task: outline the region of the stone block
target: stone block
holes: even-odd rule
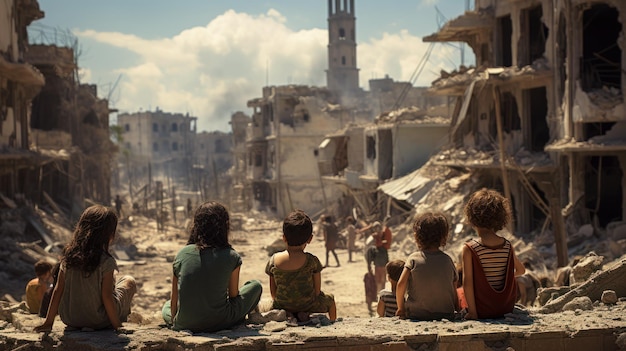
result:
[[[536,351],[565,351],[568,349],[564,348],[564,339],[569,336],[565,332],[557,331],[550,332],[530,333],[525,336],[524,344],[524,348],[521,350]],[[516,351],[522,351],[517,349],[516,349]]]

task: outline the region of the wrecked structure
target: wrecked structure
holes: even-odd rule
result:
[[[155,111],[146,111],[131,113],[119,113],[117,123],[121,130],[122,134],[124,149],[121,154],[123,174],[122,179],[128,179],[131,192],[144,185],[151,183],[153,178],[182,178],[190,182],[192,171],[192,167],[195,161],[196,126],[197,118],[185,114],[164,112],[157,107]]]
[[[317,147],[326,134],[342,129],[349,123],[364,123],[370,119],[368,110],[359,114],[358,111],[342,108],[330,103],[336,100],[331,92],[324,88],[291,86],[264,87],[262,97],[247,101],[249,106],[254,110],[246,134],[247,151],[246,188],[253,208],[273,212],[282,217],[295,208],[300,208],[312,214],[319,212],[339,196],[336,189],[324,189],[320,176],[316,157]]]
[[[26,28],[31,22],[44,16],[36,1],[3,0],[0,9],[0,124],[0,146],[2,151],[0,155],[0,192],[11,197],[26,190],[26,179],[20,176],[38,163],[38,155],[30,151],[30,107],[32,100],[39,92],[45,81],[43,75],[32,65],[24,61],[24,55],[27,49],[28,43]]]
[[[468,43],[475,53],[478,66],[444,75],[434,82],[430,90],[434,93],[456,97],[449,146],[435,161],[441,165],[466,168],[482,174],[483,185],[502,190],[512,201],[516,221],[514,230],[519,233],[539,232],[551,228],[555,238],[559,267],[568,262],[566,235],[577,231],[581,225],[591,223],[596,230],[605,230],[610,223],[624,220],[626,200],[624,169],[626,165],[626,138],[623,85],[626,80],[625,61],[621,48],[626,46],[623,24],[626,14],[626,3],[616,0],[594,1],[506,1],[476,0],[474,9],[450,21],[435,34],[425,37],[424,41],[437,42],[460,41]]]
[[[201,190],[204,198],[224,199],[230,197],[231,177],[227,173],[231,167],[233,162],[232,141],[232,134],[218,131],[203,131],[194,135],[194,141],[193,164],[194,177],[192,183],[192,190]]]
[[[249,210],[245,187],[247,172],[247,162],[246,131],[251,121],[250,117],[241,111],[237,111],[231,115],[231,120],[229,123],[232,129],[232,165],[231,174],[232,178],[231,209],[237,212],[243,212]]]
[[[384,183],[404,176],[421,167],[447,140],[450,120],[447,116],[447,106],[443,105],[438,107],[442,115],[430,116],[429,112],[436,113],[435,109],[423,110],[416,106],[399,109],[378,116],[375,122],[362,125],[350,125],[344,130],[337,133],[327,135],[319,146],[318,162],[324,183],[340,187],[343,195],[342,203],[337,208],[338,216],[347,216],[346,206],[358,208],[361,215],[371,219],[380,217],[380,214],[390,214],[393,198],[382,196],[379,192],[387,193],[386,189],[378,188]],[[402,208],[404,213],[411,208]]]
[[[110,203],[110,174],[111,162],[115,148],[109,138],[108,120],[110,111],[106,100],[98,99],[94,86],[81,85],[77,78],[77,67],[74,48],[47,43],[29,45],[27,27],[32,21],[44,17],[37,1],[4,1],[0,14],[2,30],[0,36],[1,51],[0,60],[0,110],[2,114],[2,160],[0,164],[1,192],[10,198],[22,197],[39,204],[46,203],[62,215],[77,216],[82,209],[85,198],[102,203]]]

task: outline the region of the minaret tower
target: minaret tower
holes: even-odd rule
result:
[[[355,18],[354,13],[354,0],[328,0],[328,31],[329,35],[328,54],[327,86],[330,90],[342,93],[349,93],[358,90],[359,86],[358,70],[356,62]]]

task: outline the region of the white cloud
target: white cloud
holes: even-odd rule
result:
[[[401,30],[398,34],[384,33],[381,38],[372,39],[368,42],[359,45],[358,60],[358,65],[361,69],[361,85],[365,87],[369,79],[383,77],[387,74],[396,81],[408,81],[425,54],[430,43],[424,43],[420,37],[413,36],[405,30]],[[451,60],[454,61],[454,56],[458,55],[453,48],[436,43],[428,60],[417,80],[412,83],[417,86],[429,86],[433,80],[437,78],[441,69],[449,69],[453,66]]]
[[[294,31],[286,26],[286,19],[278,11],[271,9],[265,14],[255,16],[230,10],[215,18],[204,27],[194,27],[183,31],[174,37],[150,40],[128,34],[88,30],[75,32],[78,37],[87,38],[135,53],[139,59],[135,65],[119,69],[115,74],[122,75],[119,85],[119,95],[115,107],[123,111],[134,112],[140,110],[159,108],[169,112],[188,112],[198,118],[198,130],[227,130],[231,113],[240,109],[250,114],[245,101],[259,96],[268,76],[270,85],[292,84],[325,85],[325,70],[327,66],[327,32],[324,28]],[[404,30],[396,34],[384,34],[381,38],[369,40],[359,44],[357,63],[361,70],[360,77],[361,85],[366,88],[368,81],[372,76],[381,77],[387,74],[397,80],[408,80],[428,45]],[[437,49],[431,58],[431,62],[446,62],[442,58],[449,50]],[[425,75],[435,68],[427,68],[417,84],[428,85],[434,77]]]

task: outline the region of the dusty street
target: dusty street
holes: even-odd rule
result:
[[[130,261],[118,260],[120,274],[129,274],[134,276],[141,286],[134,300],[134,310],[146,318],[158,320],[161,307],[170,294],[171,284],[172,261],[178,250],[184,246],[187,238],[184,229],[167,225],[165,233],[157,233],[156,222],[138,217],[131,227],[120,225],[119,232],[124,241],[130,238],[137,247],[137,258]],[[367,269],[362,253],[353,253],[353,258],[356,262],[348,263],[348,250],[338,249],[337,253],[342,266],[334,267],[334,258],[330,258],[330,266],[322,271],[322,290],[335,295],[339,317],[368,317],[369,313],[365,304],[363,277]],[[254,279],[260,280],[263,286],[262,302],[270,299],[268,276],[263,272],[269,257],[265,248],[281,237],[281,225],[279,221],[260,220],[244,223],[242,230],[232,230],[231,235],[231,244],[241,254],[243,261],[240,279],[240,285],[247,280]],[[324,265],[325,258],[324,241],[318,235],[306,249],[317,256]],[[391,259],[402,255],[393,250],[390,254]]]

